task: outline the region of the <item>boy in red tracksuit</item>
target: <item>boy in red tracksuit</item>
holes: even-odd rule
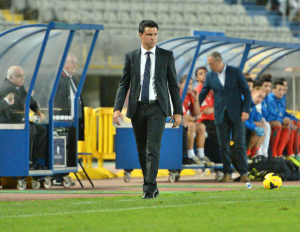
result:
[[[213,138],[214,141],[218,141],[217,133],[216,128],[214,121],[215,120],[214,113],[214,96],[213,91],[210,91],[206,97],[200,108],[200,111],[203,112],[198,122],[203,123],[206,127],[206,131],[209,136],[209,137]],[[207,70],[206,67],[202,66],[202,67],[197,68],[195,74],[195,79],[197,80],[198,84],[195,88],[199,94],[201,92],[204,82],[205,82]]]
[[[208,157],[206,157],[204,153],[205,135],[206,130],[204,124],[197,122],[201,115],[200,112],[200,108],[198,100],[199,95],[197,91],[193,90],[193,79],[191,79],[188,87],[186,96],[183,102],[183,123],[188,126],[188,139],[187,143],[188,149],[188,158],[193,160],[197,164],[206,164],[213,167],[214,163],[210,161]],[[180,94],[182,95],[183,90],[186,83],[187,78],[186,74],[180,78],[179,82]],[[194,135],[196,132],[196,139],[197,155],[195,155],[193,147],[194,147]]]

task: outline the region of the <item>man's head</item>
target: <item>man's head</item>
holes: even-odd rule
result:
[[[284,94],[287,94],[288,88],[287,80],[284,78],[280,78],[276,80],[283,82],[284,86]]]
[[[208,71],[206,67],[202,66],[200,67],[198,67],[195,72],[195,78],[198,83],[204,83],[206,78],[206,74]]]
[[[183,77],[182,75],[179,81],[179,87],[181,91],[183,91],[186,84],[187,78],[188,76],[187,75],[183,75]],[[188,86],[187,91],[186,93],[188,94],[192,92],[193,88],[193,79],[191,78]]]
[[[19,66],[12,66],[8,69],[7,74],[7,79],[12,83],[18,87],[20,87],[24,85],[25,74],[23,68]]]
[[[281,99],[284,95],[284,83],[281,81],[278,80],[274,82],[273,88],[273,92],[276,98]]]
[[[143,49],[150,50],[156,45],[157,41],[158,26],[154,21],[150,20],[144,20],[140,23],[139,28],[139,35],[142,42]]]
[[[264,99],[266,95],[265,91],[261,88],[263,87],[257,86],[255,88],[254,86],[252,93],[251,92],[252,99],[254,104],[256,105],[262,102]]]
[[[266,95],[270,94],[272,89],[272,76],[269,74],[265,74],[263,75],[259,78],[261,82],[263,90],[266,92]]]
[[[220,53],[216,51],[215,51],[209,55],[207,59],[207,62],[209,66],[213,72],[217,72],[221,73],[224,67],[224,65],[222,57]]]
[[[249,78],[251,78],[251,74],[247,72],[245,72],[243,73],[246,79]]]
[[[68,53],[68,55],[64,66],[64,70],[70,75],[73,75],[75,73],[78,63],[76,55],[72,53]]]
[[[251,93],[253,91],[254,83],[254,82],[252,78],[246,78],[250,91]]]

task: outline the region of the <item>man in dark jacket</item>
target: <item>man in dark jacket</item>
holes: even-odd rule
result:
[[[74,100],[77,89],[78,84],[76,80],[72,76],[75,72],[78,64],[77,57],[73,53],[69,53],[67,57],[58,87],[54,101],[54,108],[58,108],[62,110],[58,111],[54,111],[54,115],[59,115],[70,116],[74,117]],[[81,97],[78,106],[78,140],[84,141],[84,106]]]
[[[176,72],[173,52],[162,49],[156,46],[158,30],[158,26],[153,20],[143,20],[139,26],[139,35],[142,43],[140,48],[126,54],[124,67],[117,94],[114,107],[113,121],[118,125],[120,125],[119,117],[123,117],[121,113],[128,90],[130,88],[127,116],[131,120],[135,136],[140,164],[144,178],[143,193],[144,191],[143,199],[151,199],[159,195],[156,179],[159,165],[161,142],[167,116],[171,116],[175,120],[173,127],[181,125],[182,105],[179,89],[176,79]],[[174,111],[172,116],[169,98],[170,93],[173,105]]]
[[[8,70],[7,77],[2,85],[0,89],[0,99],[2,99],[0,105],[0,123],[21,123],[24,121],[25,101],[27,94],[27,92],[24,87],[24,82],[25,76],[23,68],[19,66],[11,66]],[[29,159],[30,169],[41,169],[42,167],[37,163],[37,159],[41,158],[44,159],[47,152],[47,132],[46,128],[40,125],[30,122],[30,150]],[[40,110],[36,101],[31,97],[30,102],[30,109],[35,112],[38,117],[42,119],[42,114]]]
[[[77,89],[78,84],[72,76],[75,72],[78,64],[78,61],[76,55],[72,53],[68,53],[68,55],[64,67],[60,80],[54,101],[54,108],[58,108],[61,111],[54,111],[54,115],[59,116],[57,115],[69,116],[74,119],[74,102],[75,96]],[[80,96],[78,107],[78,140],[84,141],[84,106],[82,100]],[[53,186],[62,186],[63,179],[61,175],[54,175],[53,182]],[[71,186],[75,185],[74,181]]]
[[[223,161],[224,177],[220,182],[232,182],[231,173],[231,165],[232,161],[230,147],[230,136],[232,130],[232,138],[234,142],[239,174],[240,172],[242,182],[246,182],[250,181],[247,174],[248,168],[245,143],[245,128],[244,123],[249,117],[251,102],[251,94],[245,78],[241,71],[237,68],[225,64],[220,53],[218,52],[213,52],[208,57],[207,62],[212,71],[206,75],[206,79],[199,97],[200,106],[211,89],[214,91],[215,99],[214,111],[215,115],[215,122],[217,129],[218,138],[220,146],[220,151]]]

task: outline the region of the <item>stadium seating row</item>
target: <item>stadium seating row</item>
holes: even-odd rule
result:
[[[159,13],[155,12],[149,12],[145,13],[136,11],[134,12],[121,11],[121,12],[108,11],[104,12],[100,11],[95,11],[91,13],[74,11],[67,11],[62,9],[58,9],[54,12],[49,12],[42,15],[44,21],[50,21],[49,19],[55,17],[58,21],[74,22],[78,21],[85,22],[95,22],[109,24],[135,24],[145,18],[150,18],[154,20],[159,24],[183,26],[190,25],[208,25],[206,26],[214,25],[253,26],[270,27],[268,21],[262,16],[258,16],[253,20],[251,16],[247,15],[233,15],[229,14],[225,15],[221,15],[195,14],[184,13],[174,12],[170,13],[164,12]]]
[[[253,21],[250,15],[244,14],[234,14],[230,11],[225,11],[226,7],[231,7],[225,4],[219,8],[224,10],[222,14],[218,10],[214,13],[208,9],[200,11],[200,8],[197,12],[189,11],[179,11],[180,7],[175,7],[174,9],[168,10],[173,7],[167,8],[167,5],[161,4],[160,10],[147,10],[138,4],[134,5],[127,10],[123,8],[123,4],[116,10],[111,9],[100,4],[96,4],[95,7],[88,8],[80,7],[70,4],[67,5],[65,1],[62,1],[54,6],[48,1],[43,2],[41,6],[42,12],[40,15],[42,21],[49,21],[55,19],[55,18],[60,21],[66,21],[71,22],[75,19],[79,21],[82,14],[81,21],[111,23],[120,23],[125,24],[132,23],[136,24],[136,21],[147,18],[156,19],[160,24],[191,25],[205,24],[210,25],[225,24],[229,25],[233,24],[240,25],[258,25],[269,26],[267,19],[263,16],[258,16],[258,18]],[[238,5],[238,6],[245,10],[242,6]],[[191,9],[196,9],[196,7],[192,7]],[[212,6],[211,4],[204,6]],[[86,7],[89,4],[85,4]],[[76,10],[80,8],[80,11]]]
[[[119,8],[119,5],[122,5],[122,8],[127,9],[132,9],[131,5],[140,4],[151,3],[151,5],[160,4],[167,4],[170,8],[170,4],[181,4],[187,6],[191,4],[202,4],[206,3],[215,4],[221,4],[225,2],[222,0],[165,0],[163,1],[157,0],[105,0],[58,0],[59,1],[64,2],[71,6],[80,7],[85,10],[91,10],[95,7],[97,8],[101,7],[105,10],[106,9],[111,9],[115,7]],[[24,10],[28,8],[31,9],[37,9],[39,4],[43,4],[43,2],[52,2],[57,0],[17,0],[18,1],[14,1],[14,7],[18,10]],[[243,10],[245,9],[240,9]]]
[[[136,26],[142,19],[152,19],[165,29],[162,32],[164,38],[168,38],[174,36],[183,36],[190,35],[190,29],[193,28],[201,30],[213,30],[226,31],[226,35],[235,37],[244,38],[266,40],[281,42],[299,42],[293,36],[288,28],[282,27],[277,29],[271,26],[265,16],[261,15],[252,17],[248,15],[245,9],[242,5],[231,5],[225,4],[223,0],[190,0],[186,1],[180,0],[169,0],[165,1],[153,0],[145,0],[141,1],[135,0],[60,0],[19,0],[15,2],[15,9],[19,10],[26,9],[39,9],[39,22],[60,21],[71,23],[81,22],[82,23],[97,23],[104,24],[107,30],[112,30],[113,33],[117,32],[121,27],[136,30]]]
[[[57,10],[74,9],[79,9],[89,13],[94,12],[113,12],[116,14],[121,14],[122,12],[131,13],[140,12],[145,15],[152,13],[156,14],[167,13],[167,14],[176,13],[184,14],[186,13],[198,15],[199,14],[209,14],[213,15],[217,14],[222,15],[226,15],[230,14],[237,15],[248,15],[244,7],[240,5],[236,5],[232,6],[225,4],[201,4],[193,2],[188,4],[184,3],[176,3],[170,4],[163,2],[152,3],[136,2],[124,2],[120,3],[116,2],[106,2],[84,1],[64,1],[54,0],[59,4],[52,4],[51,1],[42,1],[40,3],[40,7],[44,9],[53,9],[55,13]],[[114,17],[113,13],[111,17]]]

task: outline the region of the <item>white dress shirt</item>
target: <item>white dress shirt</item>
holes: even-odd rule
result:
[[[218,77],[220,82],[223,87],[225,86],[225,81],[226,75],[225,71],[226,73],[226,69],[227,67],[225,63],[224,66],[224,67],[221,73],[218,73],[217,71]]]
[[[73,87],[73,89],[70,85],[69,89],[70,87],[70,95],[71,107],[70,111],[72,119],[73,117],[74,119],[74,104],[75,94],[74,90],[77,91],[76,85],[75,84],[71,75],[69,75],[67,71],[64,69],[65,74],[66,72],[67,77],[71,78],[70,79],[70,82]]]
[[[256,109],[258,113],[262,114],[262,104],[260,103],[256,105]]]
[[[154,76],[155,72],[155,59],[156,45],[155,47],[150,50],[149,49],[151,62],[150,74],[149,93],[149,100],[155,100],[157,99],[157,95],[155,87],[155,80]],[[139,101],[141,101],[141,95],[143,83],[145,67],[147,58],[146,52],[149,52],[141,46],[141,57],[140,70],[141,80],[140,85],[141,83],[141,89],[139,97]]]

